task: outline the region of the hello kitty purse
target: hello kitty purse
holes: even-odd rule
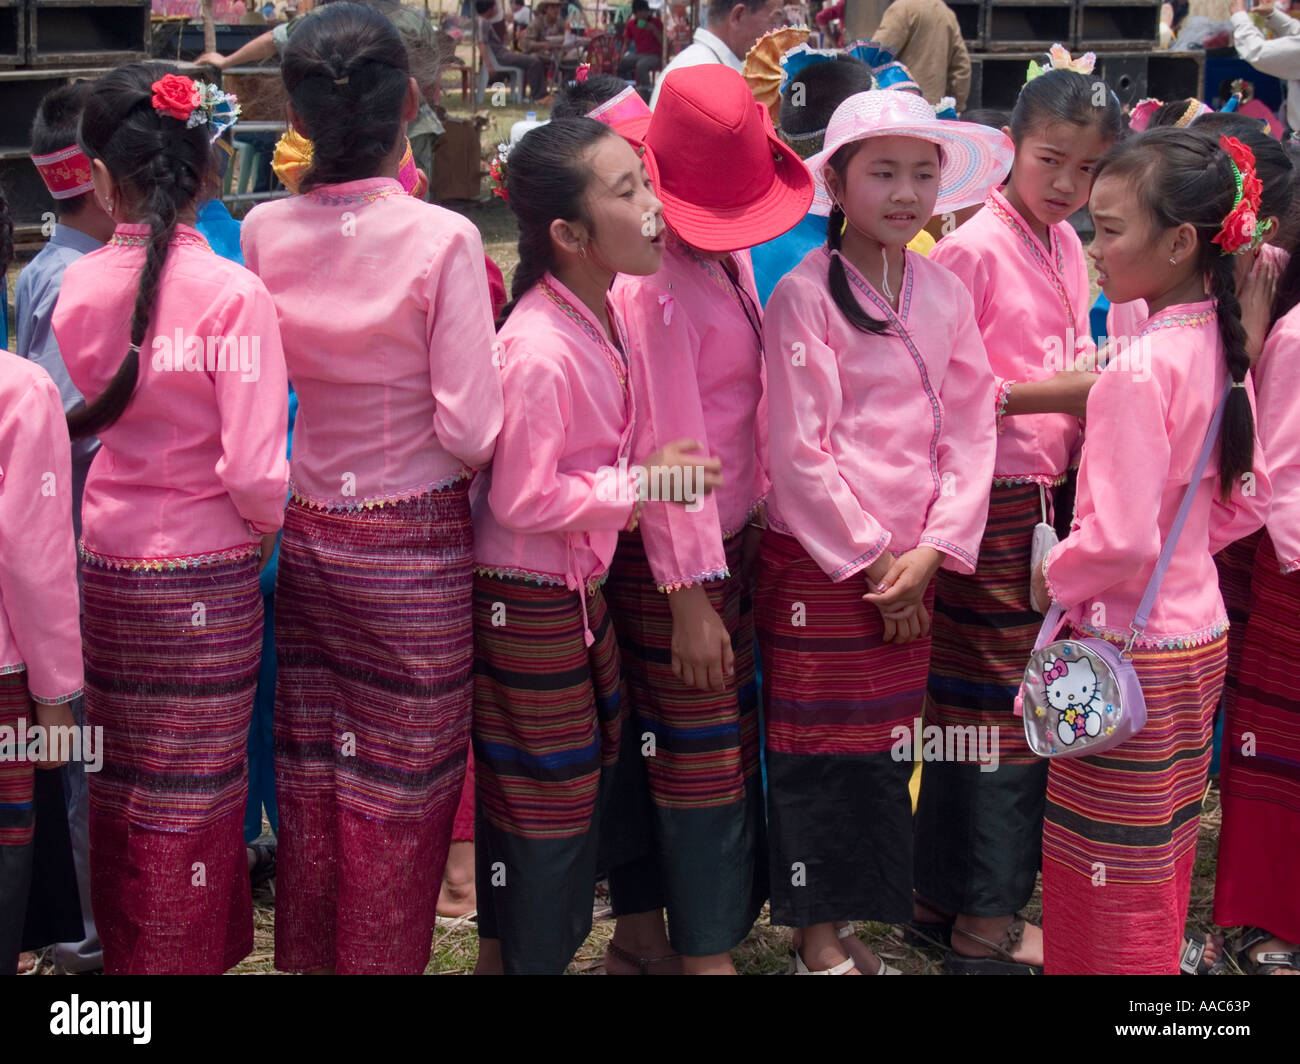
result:
[[[1054,601],[1046,613],[1015,702],[1015,714],[1022,717],[1027,744],[1039,757],[1072,758],[1100,753],[1127,740],[1146,725],[1145,697],[1131,659],[1132,646],[1144,631],[1157,594],[1216,441],[1228,392],[1226,388],[1211,422],[1197,465],[1134,617],[1129,638],[1123,649],[1100,637],[1055,639],[1066,619],[1066,611]]]

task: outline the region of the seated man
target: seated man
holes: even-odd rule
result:
[[[493,30],[492,24],[497,18],[497,0],[476,0],[476,38],[481,52],[490,53],[492,61],[489,70],[501,67],[510,67],[521,69],[528,97],[535,104],[548,104],[550,99],[546,92],[546,71],[544,61],[537,56],[510,51]]]
[[[639,87],[649,87],[651,83],[651,73],[661,68],[664,33],[663,23],[658,17],[651,14],[648,0],[632,0],[632,10],[624,31],[624,38],[627,46],[626,51],[619,63],[619,75],[630,80],[634,79]]]

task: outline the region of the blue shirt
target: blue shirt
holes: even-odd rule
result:
[[[208,242],[215,253],[241,266],[245,266],[240,241],[241,223],[233,218],[224,204],[220,200],[215,199],[204,202],[198,209],[195,226]]]
[[[754,272],[756,287],[761,303],[765,306],[774,288],[781,278],[802,261],[810,251],[825,244],[827,235],[827,220],[825,216],[809,213],[794,228],[774,239],[749,249]]]
[[[56,224],[47,245],[21,270],[15,290],[15,324],[17,339],[17,354],[38,364],[50,375],[59,390],[65,413],[83,404],[84,398],[71,380],[52,329],[52,316],[67,266],[82,256],[103,246],[99,240],[70,227]],[[76,534],[80,536],[80,505],[86,474],[99,445],[97,438],[77,440],[72,443],[73,515]]]

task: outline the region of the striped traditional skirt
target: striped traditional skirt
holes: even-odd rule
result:
[[[1031,607],[1029,591],[1032,534],[1041,517],[1040,488],[1031,485],[993,486],[976,573],[968,575],[941,570],[937,576],[932,656],[925,703],[926,726],[995,729],[998,740],[998,766],[991,772],[972,762],[929,761],[924,765],[916,817],[916,890],[923,899],[950,911],[979,916],[1000,916],[1017,912],[1031,898],[1040,864],[1043,807],[1048,764],[1028,750],[1019,718],[1014,717],[1014,700],[1043,618]]]
[[[1214,916],[1220,926],[1258,926],[1289,941],[1300,941],[1300,685],[1296,682],[1295,663],[1300,660],[1300,573],[1280,574],[1272,542],[1266,535],[1258,551],[1249,618],[1243,641],[1237,697],[1228,712],[1221,763],[1222,824],[1217,865]]]
[[[277,861],[276,967],[291,971],[331,968],[340,973],[423,973],[429,959],[438,896],[463,777],[471,714],[472,632],[470,621],[472,534],[465,481],[452,487],[368,510],[322,510],[291,500],[281,542],[276,602],[277,698],[275,711],[276,783],[281,825]]]
[[[108,568],[83,551],[83,636],[87,724],[103,728],[103,769],[89,777],[89,824],[92,902],[108,974],[177,973],[218,974],[239,962],[251,950],[253,939],[251,898],[242,827],[247,792],[246,747],[259,666],[263,621],[257,557],[165,571]]]
[[[0,760],[0,975],[14,975],[20,949],[24,918],[32,872],[32,843],[34,824],[34,764],[25,760],[16,760],[16,751]],[[21,670],[0,674],[0,728],[12,729],[16,742],[23,741],[29,725],[33,723],[33,711],[28,692],[26,671]]]
[[[693,956],[720,954],[744,941],[765,899],[767,878],[763,800],[759,770],[759,729],[752,597],[740,578],[744,535],[733,535],[725,545],[730,578],[705,584],[709,598],[728,630],[735,659],[735,677],[722,692],[705,692],[681,682],[670,667],[673,620],[668,596],[657,589],[640,533],[623,533],[604,591],[615,625],[634,716],[633,725],[644,749],[648,787],[638,796],[655,826],[656,847],[645,863],[610,871],[610,887],[616,914],[639,912],[667,905],[670,941],[677,952]],[[657,900],[642,894],[649,882],[662,884],[662,898]]]
[[[1213,721],[1226,667],[1226,636],[1186,649],[1134,649],[1133,660],[1146,699],[1147,726],[1127,741],[1097,756],[1050,761],[1043,845],[1043,924],[1047,974],[1176,974],[1179,968],[1203,795],[1207,782]]]
[[[921,709],[930,652],[929,637],[899,646],[882,642],[883,623],[877,608],[861,599],[867,588],[863,575],[832,583],[793,537],[769,529],[764,535],[760,553],[756,617],[764,674],[763,699],[767,757],[772,923],[798,927],[839,920],[907,921],[912,913],[912,817],[908,782],[913,766],[910,738]],[[909,735],[908,752],[900,756],[899,728]]]
[[[1215,555],[1221,593],[1230,624],[1228,632],[1228,654],[1223,697],[1224,710],[1230,712],[1236,697],[1242,652],[1251,605],[1251,589],[1256,557],[1264,532],[1261,530],[1243,539],[1236,541]]]
[[[476,574],[474,580],[474,749],[477,783],[476,868],[480,939],[499,939],[506,974],[557,974],[563,971],[591,928],[593,891],[600,861],[601,824],[620,759],[627,705],[615,633],[599,587],[587,593],[587,618],[595,643],[586,646],[579,593],[562,587]]]

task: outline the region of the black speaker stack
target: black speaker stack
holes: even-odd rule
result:
[[[40,100],[53,88],[78,78],[92,78],[117,65],[146,58],[151,50],[151,0],[0,0],[0,185],[9,204],[20,242],[40,238],[44,214],[53,210],[51,198],[30,159],[30,127]]]
[[[957,17],[972,61],[972,82],[967,107],[1010,110],[1025,79],[1029,60],[1045,61],[1043,55],[1054,42],[1065,45],[1076,55],[1089,51],[1097,53],[1097,72],[1115,92],[1123,104],[1130,106],[1146,96],[1164,99],[1203,95],[1204,53],[1199,51],[1159,51],[1159,0],[946,0]]]

